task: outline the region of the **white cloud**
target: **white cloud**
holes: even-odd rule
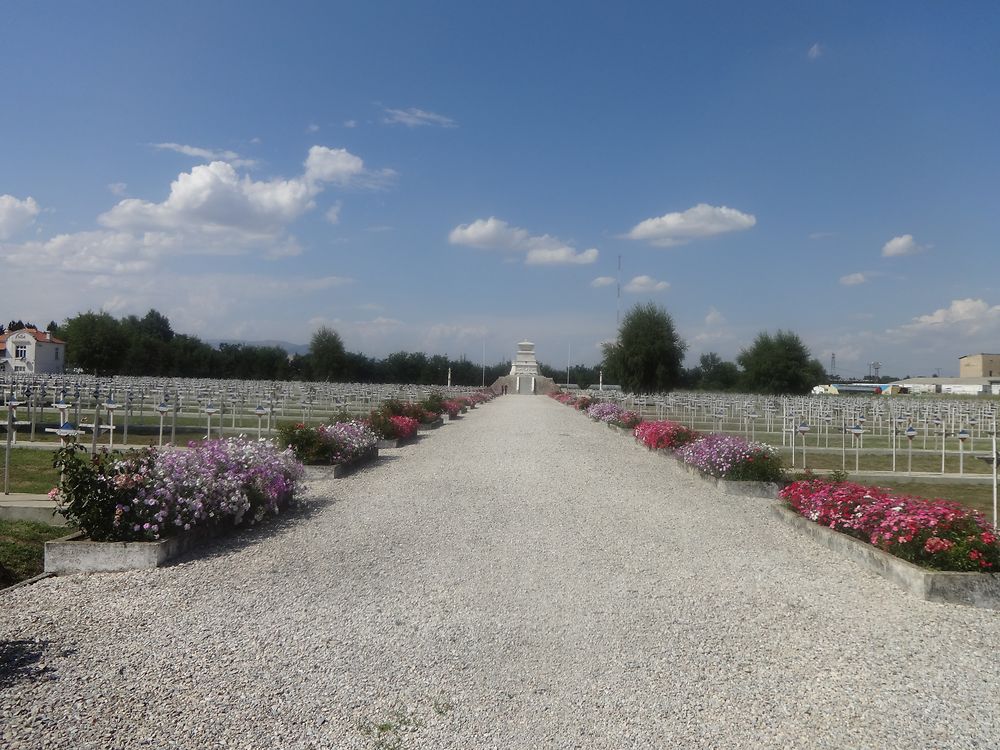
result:
[[[401,124],[408,127],[429,126],[437,126],[449,128],[457,127],[457,123],[451,118],[442,115],[417,108],[399,109],[385,108],[383,122],[387,124]]]
[[[710,307],[704,321],[706,326],[716,326],[724,324],[727,321],[720,311],[713,307]]]
[[[948,307],[938,309],[929,314],[915,317],[911,322],[901,327],[905,330],[917,333],[947,329],[961,336],[976,334],[988,329],[994,329],[1000,321],[1000,305],[990,305],[980,298],[953,299]]]
[[[363,160],[345,149],[333,149],[323,146],[314,145],[310,149],[305,164],[305,180],[310,183],[327,182],[338,184],[345,184],[363,174],[364,170]]]
[[[125,196],[127,191],[127,184],[123,182],[116,182],[108,184],[108,189],[112,194],[116,196],[121,197]]]
[[[657,280],[647,275],[641,275],[635,277],[625,285],[625,291],[632,293],[651,293],[666,290],[671,285],[667,282]]]
[[[486,219],[478,219],[470,224],[457,226],[449,233],[449,243],[485,249],[518,249],[530,237],[526,230],[510,226],[507,222],[493,217]]]
[[[581,265],[594,263],[598,259],[599,251],[595,248],[590,248],[580,252],[566,246],[551,248],[537,248],[529,250],[525,261],[526,265],[556,265],[577,264]]]
[[[320,130],[320,126],[315,123],[311,123],[307,125],[306,130],[307,133],[315,133]]]
[[[508,223],[495,217],[491,217],[455,227],[449,234],[449,243],[482,249],[494,249],[509,252],[522,252],[526,254],[525,261],[527,265],[591,264],[597,260],[600,252],[595,248],[590,248],[580,252],[567,243],[550,235],[531,235],[527,230],[509,225]]]
[[[195,167],[174,180],[166,201],[155,203],[133,198],[123,200],[97,218],[102,228],[58,235],[42,240],[0,245],[0,261],[23,272],[41,266],[56,274],[95,274],[99,276],[130,276],[129,285],[134,285],[137,274],[163,275],[165,260],[186,256],[236,255],[253,253],[273,261],[302,254],[303,249],[297,239],[288,232],[290,222],[314,206],[314,198],[330,184],[353,184],[355,176],[366,174],[361,159],[345,151],[314,146],[305,161],[302,175],[289,180],[256,181],[238,174],[233,165],[219,161]],[[21,201],[0,195],[0,237],[27,223],[38,209],[32,198]]]
[[[358,124],[356,120],[352,119],[344,121],[343,126],[346,128],[356,128]]]
[[[340,219],[340,213],[343,205],[338,201],[327,210],[324,215],[328,222],[335,225],[339,223]]]
[[[817,59],[822,56],[824,52],[824,48],[820,43],[816,42],[809,49],[807,53],[808,59],[812,61]]]
[[[616,281],[615,277],[605,276],[600,276],[591,281],[590,284],[591,287],[598,288],[614,285]]]
[[[34,223],[36,217],[40,211],[39,206],[33,197],[28,197],[22,200],[8,194],[0,195],[0,239],[6,239],[22,231]]]
[[[432,325],[428,328],[424,337],[424,341],[427,348],[435,349],[439,342],[446,341],[459,342],[473,340],[479,340],[485,336],[488,330],[482,325],[458,325],[450,323],[439,323]]]
[[[308,321],[309,328],[315,329],[321,326],[326,326],[334,329],[344,338],[345,342],[365,342],[375,338],[380,338],[397,331],[404,327],[404,321],[384,316],[379,316],[369,320],[345,320],[338,318],[315,317]]]
[[[921,245],[916,242],[911,234],[906,234],[897,236],[886,242],[882,249],[882,256],[887,257],[896,257],[912,255],[922,252],[928,248]]]
[[[250,167],[256,164],[256,160],[245,158],[232,150],[216,150],[169,142],[151,144],[154,149],[161,150],[167,150],[193,157],[213,161],[223,161],[231,164],[236,167]]]
[[[217,235],[225,230],[245,236],[273,233],[314,206],[313,199],[329,183],[344,185],[364,172],[363,160],[345,150],[314,146],[309,150],[303,175],[297,178],[256,181],[238,174],[234,166],[221,160],[194,167],[190,172],[180,174],[172,184],[168,198],[160,204],[133,198],[124,200],[98,218],[99,223],[111,229],[131,231],[175,231],[187,233],[194,231]]]
[[[663,216],[647,219],[634,226],[625,236],[630,239],[645,241],[654,246],[667,247],[684,244],[691,241],[729,232],[748,230],[756,224],[756,218],[752,215],[725,206],[717,207],[702,203],[682,212],[667,213]]]
[[[863,284],[869,281],[868,275],[858,272],[857,273],[853,273],[840,277],[839,283],[846,286],[851,286]]]

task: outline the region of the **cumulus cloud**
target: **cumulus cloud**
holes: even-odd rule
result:
[[[482,249],[491,249],[514,253],[525,253],[525,264],[530,265],[549,265],[590,264],[596,261],[600,252],[595,248],[578,251],[566,242],[548,234],[532,235],[525,229],[513,226],[494,216],[487,219],[478,219],[468,224],[456,226],[449,234],[449,243]]]
[[[625,236],[630,239],[645,241],[654,246],[667,247],[685,244],[691,241],[725,233],[750,229],[756,224],[756,219],[753,215],[723,206],[717,207],[702,203],[682,212],[672,212],[659,217],[647,219],[634,226]]]
[[[657,280],[647,275],[640,275],[635,277],[624,286],[626,291],[632,293],[651,293],[666,290],[670,286],[669,282]]]
[[[615,277],[605,276],[601,276],[594,279],[590,282],[590,287],[599,288],[614,285],[616,281]]]
[[[11,195],[5,194],[0,196],[0,239],[6,239],[22,231],[34,223],[36,217],[41,210],[35,199],[30,196],[22,200]]]
[[[704,321],[706,326],[716,326],[724,324],[726,320],[722,313],[712,306],[709,309]]]
[[[384,111],[383,124],[400,124],[408,127],[431,126],[450,128],[457,127],[457,123],[452,118],[432,112],[417,108],[397,109],[386,108]]]
[[[824,51],[823,47],[820,43],[816,42],[808,49],[807,56],[810,61],[816,60],[823,55]]]
[[[239,174],[233,165],[219,160],[181,174],[172,184],[168,198],[159,204],[134,198],[122,200],[97,219],[102,228],[56,235],[47,239],[0,245],[0,260],[24,273],[27,268],[44,267],[53,273],[129,276],[132,285],[136,276],[162,270],[164,260],[191,255],[235,255],[253,253],[273,261],[302,254],[302,247],[289,230],[290,222],[314,206],[314,197],[333,184],[350,185],[367,174],[361,159],[343,150],[314,146],[309,152],[300,177],[260,181]],[[19,200],[0,195],[0,239],[28,223],[39,210],[33,199]]]
[[[554,265],[577,264],[581,265],[594,263],[598,258],[599,252],[595,247],[579,252],[567,246],[550,248],[536,248],[528,251],[525,262],[528,265]]]
[[[125,196],[127,189],[127,184],[123,182],[116,182],[108,184],[108,189],[112,194],[116,196],[121,197]]]
[[[912,255],[919,253],[927,249],[926,247],[917,243],[911,234],[905,234],[891,238],[882,248],[882,256],[887,257],[895,257]]]
[[[846,286],[852,286],[866,283],[870,279],[864,273],[856,272],[858,273],[853,273],[840,277],[839,283]]]
[[[1000,320],[1000,305],[990,305],[979,297],[951,300],[949,307],[938,309],[931,313],[913,318],[911,322],[901,327],[909,332],[925,332],[948,329],[959,335],[973,335],[986,330],[995,328]]]
[[[304,164],[304,172],[299,178],[258,181],[239,174],[232,164],[222,161],[197,166],[179,176],[171,185],[170,194],[164,202],[156,203],[133,198],[124,200],[98,218],[99,223],[107,228],[126,231],[171,231],[215,233],[225,230],[246,234],[270,233],[314,207],[313,198],[328,184],[345,185],[364,171],[363,160],[345,150],[313,145]]]
[[[168,150],[188,156],[213,161],[223,161],[231,164],[236,167],[250,167],[256,164],[255,160],[246,158],[231,150],[217,150],[170,142],[152,144],[153,148],[160,150]]]

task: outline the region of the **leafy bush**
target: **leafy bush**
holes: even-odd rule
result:
[[[622,410],[615,418],[609,421],[609,423],[628,429],[633,429],[639,425],[642,421],[641,417],[637,412],[629,410]]]
[[[862,540],[905,560],[932,569],[951,571],[994,571],[1000,566],[1000,551],[995,530],[980,513],[953,502],[940,499],[931,500],[896,494],[887,489],[846,482],[836,482],[815,479],[791,483],[780,494],[798,513],[815,522]]]
[[[307,427],[303,424],[283,425],[278,429],[279,439],[282,446],[290,447],[298,458],[306,464],[343,464],[359,458],[376,446],[379,438],[375,431],[366,422],[354,421]]]
[[[735,435],[711,434],[700,438],[677,449],[677,455],[685,462],[714,477],[730,480],[743,481],[781,482],[784,476],[780,458],[774,448],[766,444],[758,442],[749,442]]]
[[[441,393],[435,392],[429,395],[421,401],[419,405],[426,410],[439,415],[445,412],[445,399]]]
[[[48,494],[59,503],[61,511],[71,525],[77,526],[96,542],[118,539],[116,508],[130,502],[137,489],[149,481],[154,466],[154,453],[150,448],[125,454],[102,451],[92,456],[84,455],[85,447],[79,444],[70,444],[57,450],[53,457],[53,466],[61,472],[60,485]]]
[[[188,451],[147,449],[124,454],[103,452],[92,458],[81,456],[82,446],[67,446],[56,451],[53,464],[62,471],[63,481],[53,493],[64,515],[95,541],[157,540],[195,527],[254,524],[269,513],[277,513],[293,499],[297,481],[302,477],[302,467],[290,451],[279,451],[272,443],[240,437],[192,443]]]
[[[394,427],[397,439],[408,439],[414,437],[417,433],[419,424],[416,420],[403,416],[395,416],[389,417]]]
[[[698,433],[682,424],[668,420],[655,421],[644,422],[635,427],[634,434],[645,446],[655,449],[664,449],[675,450],[697,439]]]
[[[382,439],[390,440],[395,439],[407,439],[416,434],[419,425],[418,421],[409,417],[390,415],[383,411],[373,411],[367,421],[372,430]]]

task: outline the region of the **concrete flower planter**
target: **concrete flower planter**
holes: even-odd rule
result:
[[[772,514],[784,523],[873,572],[889,580],[915,596],[930,601],[971,606],[1000,611],[1000,573],[948,572],[928,570],[896,557],[867,543],[814,522],[800,515],[783,503],[776,503],[771,506]]]
[[[443,419],[441,417],[429,423],[421,423],[418,427],[418,431],[427,431],[437,429],[443,425],[444,423]]]
[[[51,574],[67,574],[123,571],[158,567],[189,549],[204,542],[208,536],[204,531],[193,531],[163,540],[146,542],[97,542],[87,539],[84,533],[80,532],[46,542],[44,550],[44,571]]]
[[[380,439],[376,446],[379,450],[388,449],[397,449],[411,443],[415,442],[415,437],[409,438]]]
[[[365,453],[352,461],[333,465],[333,478],[339,478],[344,477],[373,462],[378,458],[378,446],[375,446]]]

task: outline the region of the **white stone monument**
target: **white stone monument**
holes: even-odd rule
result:
[[[539,372],[534,350],[534,343],[526,341],[518,342],[518,347],[517,354],[509,374],[512,376],[522,376],[537,377]]]

